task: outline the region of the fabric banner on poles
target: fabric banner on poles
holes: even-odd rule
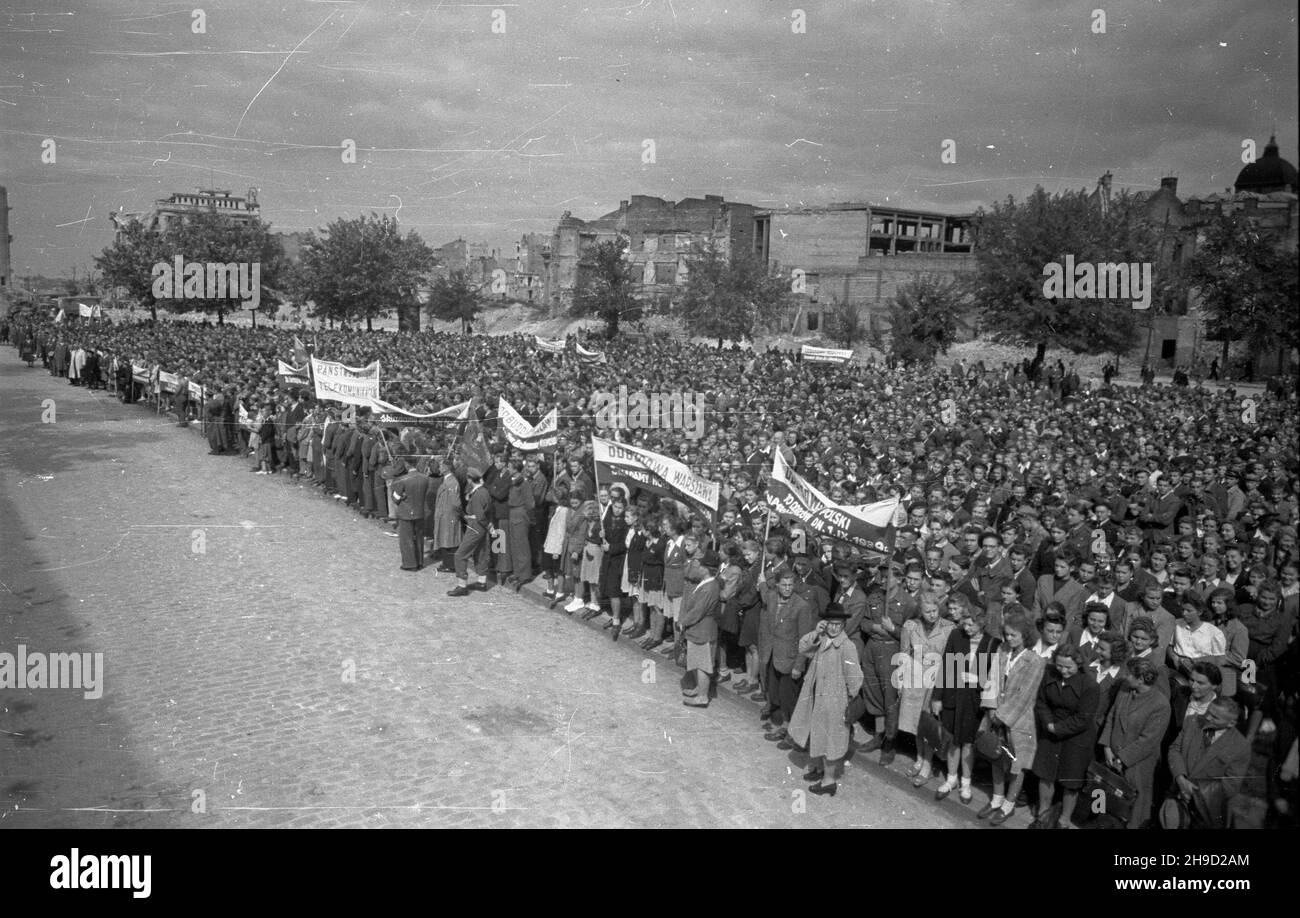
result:
[[[566,349],[566,343],[565,339],[548,340],[536,335],[535,340],[538,347],[545,352],[563,355]]]
[[[372,413],[372,421],[382,426],[399,427],[435,427],[468,419],[472,399],[430,414],[416,414],[374,398],[367,405]]]
[[[103,318],[101,305],[90,305],[82,303],[78,303],[79,316],[85,318]]]
[[[814,533],[886,554],[894,550],[896,514],[901,502],[897,497],[867,505],[837,505],[789,467],[780,450],[774,452],[773,469],[766,488],[766,502],[784,519],[798,521]]]
[[[334,361],[325,361],[311,356],[310,361],[311,372],[315,386],[315,395],[318,400],[330,400],[352,405],[368,406],[373,401],[379,400],[380,390],[380,362],[376,361],[363,368],[353,368]]]
[[[136,383],[147,384],[149,380],[149,371],[147,367],[140,365],[132,364],[132,373],[133,379]]]
[[[634,489],[639,488],[686,502],[712,517],[718,509],[720,487],[718,483],[697,476],[685,465],[673,459],[646,450],[593,436],[592,443],[597,479],[602,483],[621,482]]]
[[[173,392],[178,390],[180,381],[178,375],[160,370],[158,374],[159,385],[162,391]]]
[[[294,386],[305,387],[310,385],[309,372],[309,364],[305,363],[298,367],[294,367],[281,360],[277,360],[277,381],[281,386],[290,387]]]
[[[238,406],[238,423],[239,427],[253,431],[253,419],[248,413],[242,402]]]
[[[606,359],[605,354],[601,352],[591,351],[586,349],[579,344],[575,342],[574,347],[577,357],[582,363],[593,364],[604,363]]]
[[[801,350],[803,362],[825,362],[841,364],[849,362],[854,356],[854,350],[833,349],[802,345]]]
[[[207,400],[202,386],[194,382],[188,383],[188,391],[190,400],[202,401]]]
[[[554,408],[549,412],[535,425],[530,424],[501,396],[498,409],[499,427],[509,444],[516,449],[524,451],[541,451],[554,449],[558,442],[558,408]]]

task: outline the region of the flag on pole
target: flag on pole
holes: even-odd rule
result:
[[[294,336],[294,362],[298,367],[309,366],[309,355],[306,347],[299,337]]]
[[[486,443],[481,426],[477,420],[471,419],[466,425],[462,441],[462,456],[467,466],[477,466],[480,470],[485,472],[492,465],[492,458]]]

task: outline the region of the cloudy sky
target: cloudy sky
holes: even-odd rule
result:
[[[264,217],[279,231],[317,228],[340,216],[386,211],[436,245],[460,236],[508,247],[524,232],[549,232],[565,209],[587,219],[605,213],[636,192],[676,199],[710,193],[766,207],[860,200],[958,212],[1033,190],[1090,187],[1109,169],[1119,187],[1154,188],[1162,175],[1178,175],[1181,195],[1221,191],[1236,178],[1244,138],[1263,146],[1275,125],[1284,158],[1297,157],[1297,6],[1285,0],[643,0],[523,0],[517,3],[454,3],[435,0],[105,0],[3,0],[0,22],[0,179],[9,191],[14,273],[79,274],[112,238],[109,210],[142,211],[175,190],[258,188]],[[944,140],[955,141],[956,163],[941,162]],[[356,142],[356,164],[341,160],[345,140]],[[40,161],[45,140],[54,140],[56,163]],[[1105,12],[1105,34],[1092,32],[1097,8]],[[654,142],[654,162],[642,162],[646,139]],[[793,31],[799,8],[807,30]]]

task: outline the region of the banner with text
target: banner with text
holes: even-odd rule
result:
[[[367,404],[372,413],[372,421],[382,426],[395,427],[435,427],[466,420],[469,416],[469,410],[473,400],[468,400],[433,413],[425,414],[416,414],[377,399],[372,399]]]
[[[812,362],[847,363],[854,357],[854,350],[833,349],[802,345],[801,352],[803,361]]]
[[[305,364],[299,367],[294,367],[281,360],[277,360],[277,381],[281,386],[288,387],[296,386],[305,387],[310,385],[309,372],[309,364]]]
[[[380,362],[376,361],[363,368],[352,368],[337,362],[321,360],[312,356],[310,362],[315,384],[316,399],[337,401],[345,404],[367,406],[373,401],[378,401],[380,393]]]
[[[712,517],[718,509],[720,487],[718,483],[699,477],[678,461],[646,450],[593,436],[592,440],[594,461],[598,480],[602,483],[622,482],[633,489],[640,488],[689,503]]]
[[[566,350],[566,340],[562,338],[553,340],[548,340],[536,335],[535,340],[538,347],[545,352],[563,355]]]
[[[558,409],[554,408],[535,425],[530,424],[501,396],[498,410],[499,422],[509,444],[516,449],[527,451],[549,450],[555,448],[558,442]]]
[[[893,552],[895,541],[895,515],[901,501],[897,497],[867,505],[837,505],[789,467],[781,451],[777,449],[774,453],[773,469],[766,490],[766,503],[784,519],[798,521],[815,533],[886,554]]]

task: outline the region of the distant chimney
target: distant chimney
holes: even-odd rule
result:
[[[1172,194],[1176,195],[1177,185],[1177,177],[1162,177],[1160,186],[1162,190],[1167,190]]]

